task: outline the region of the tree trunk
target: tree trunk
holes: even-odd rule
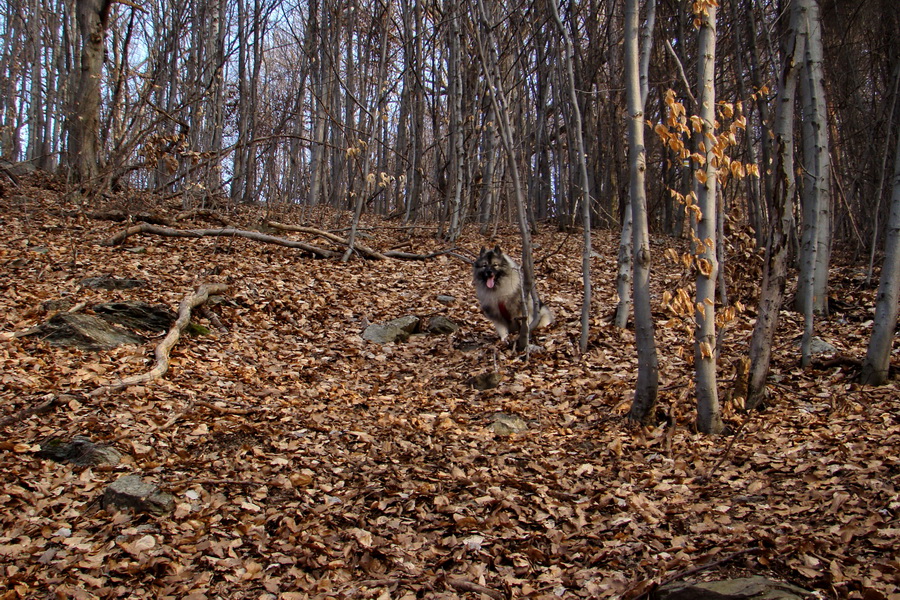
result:
[[[633,211],[632,204],[628,203],[624,208],[624,215],[621,227],[617,261],[618,267],[616,282],[618,301],[615,318],[615,326],[621,329],[626,329],[633,303],[632,292],[632,284],[634,275],[633,228]],[[626,74],[626,86],[630,76]],[[630,132],[631,118],[628,124]],[[634,0],[627,0],[629,5]],[[625,46],[629,44],[626,37]],[[631,158],[629,146],[629,160]],[[626,61],[626,73],[628,64]],[[626,8],[626,19],[628,18]]]
[[[68,119],[68,160],[73,180],[80,183],[86,183],[95,178],[100,170],[99,126],[101,95],[101,79],[104,56],[104,43],[108,22],[109,11],[111,4],[111,0],[77,0],[76,17],[81,39],[81,63],[77,73],[73,98],[73,107]]]
[[[822,67],[823,55],[820,21],[817,0],[794,0],[803,14],[801,18],[806,35],[806,50],[803,58],[800,89],[803,107],[803,131],[804,183],[802,190],[803,222],[800,261],[800,274],[796,299],[796,308],[804,314],[805,324],[802,346],[801,366],[807,366],[811,360],[810,349],[815,314],[827,315],[827,286],[830,251],[830,158],[828,136],[828,127]]]
[[[885,257],[881,273],[873,329],[860,377],[862,383],[868,385],[879,385],[886,382],[889,372],[892,345],[898,314],[898,305],[900,305],[900,134],[898,139],[895,157],[893,191],[885,242]]]
[[[462,199],[464,180],[464,154],[463,137],[464,139],[462,108],[463,85],[461,48],[462,44],[459,28],[460,15],[457,6],[451,10],[450,19],[448,68],[449,86],[448,95],[450,126],[450,146],[448,150],[450,157],[450,163],[448,187],[450,218],[448,234],[448,240],[454,242],[460,237],[462,225],[461,221]]]
[[[522,240],[522,259],[521,263],[523,292],[527,302],[531,302],[534,295],[534,269],[531,236],[525,206],[526,201],[517,164],[515,138],[510,121],[508,105],[498,64],[493,37],[493,27],[489,20],[482,0],[475,0],[480,23],[476,28],[477,43],[481,62],[490,91],[491,101],[498,119],[501,141],[504,147],[513,187],[517,219]],[[523,329],[524,337],[524,346],[528,346],[529,326]]]
[[[645,118],[644,112],[648,93],[648,58],[651,47],[652,31],[655,20],[655,0],[648,0],[647,5],[648,15],[642,54],[638,52],[638,40],[640,29],[639,6],[641,0],[625,0],[625,81],[628,113],[628,156],[630,177],[629,182],[630,207],[626,208],[632,220],[633,278],[635,325],[635,336],[638,358],[638,373],[634,396],[629,415],[629,419],[648,424],[654,419],[658,392],[658,360],[655,342],[655,334],[651,310],[649,281],[651,257],[647,211],[646,176],[646,150],[644,138]]]
[[[751,410],[761,405],[765,397],[765,386],[786,283],[790,235],[793,223],[793,208],[795,189],[793,154],[794,105],[799,67],[805,51],[805,39],[801,31],[800,13],[794,4],[792,8],[784,55],[784,62],[776,104],[775,137],[775,157],[772,206],[773,216],[767,237],[764,267],[757,318],[750,343],[749,353],[750,363],[747,397],[744,408]]]
[[[704,164],[695,171],[697,202],[700,212],[697,225],[698,246],[696,250],[698,269],[696,284],[695,375],[698,413],[697,426],[699,431],[710,434],[719,434],[723,428],[717,391],[716,367],[715,300],[718,265],[716,254],[716,220],[717,186],[716,157],[713,151],[713,141],[715,137],[715,55],[716,33],[716,5],[710,2],[698,2],[700,9],[700,26],[698,50],[698,85],[700,89],[698,111],[702,126],[701,141],[706,148]]]
[[[590,188],[584,144],[582,133],[582,121],[575,82],[572,60],[574,49],[571,39],[560,17],[558,8],[555,0],[549,0],[553,15],[564,41],[564,54],[563,61],[566,71],[570,104],[573,117],[571,123],[575,140],[575,151],[577,155],[580,177],[583,237],[582,267],[583,293],[581,320],[580,350],[583,354],[587,349],[590,325],[591,291],[591,272],[590,265],[592,249],[591,237]]]

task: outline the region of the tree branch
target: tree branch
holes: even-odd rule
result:
[[[180,338],[182,333],[190,321],[192,309],[206,302],[211,295],[224,293],[227,289],[227,284],[202,284],[195,293],[185,298],[180,304],[177,320],[161,343],[155,349],[156,363],[152,369],[145,373],[126,378],[114,384],[106,386],[101,386],[90,393],[89,396],[97,396],[110,391],[118,391],[131,386],[147,383],[160,378],[167,372],[169,365],[169,355],[171,350]]]

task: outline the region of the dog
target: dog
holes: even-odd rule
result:
[[[492,251],[482,247],[480,253],[473,266],[473,282],[482,312],[492,321],[501,340],[505,340],[509,334],[517,334],[516,349],[520,352],[525,350],[529,334],[536,329],[549,325],[553,320],[553,313],[537,299],[533,299],[523,288],[519,265],[501,250],[498,244]]]

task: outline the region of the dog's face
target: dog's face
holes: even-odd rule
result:
[[[498,245],[492,250],[481,249],[480,254],[474,265],[474,277],[476,282],[482,282],[487,289],[495,289],[502,278],[508,276],[509,266],[509,262]]]

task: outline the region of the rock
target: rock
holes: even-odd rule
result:
[[[58,438],[51,438],[41,443],[41,449],[35,454],[42,458],[47,458],[62,463],[69,463],[79,466],[118,465],[121,460],[122,456],[117,450],[109,446],[93,443],[89,438],[76,435],[68,442]]]
[[[53,316],[46,322],[25,332],[24,336],[40,336],[42,340],[52,345],[68,347],[74,347],[89,351],[106,350],[125,344],[140,344],[144,342],[143,338],[113,326],[99,317],[74,313],[60,313]]]
[[[128,302],[116,302],[100,304],[93,306],[93,311],[104,320],[127,327],[131,329],[160,332],[168,330],[176,320],[176,314],[163,305],[154,306],[143,302],[130,301]]]
[[[413,316],[406,316],[388,322],[384,324],[372,324],[365,328],[362,337],[367,340],[382,344],[400,341],[401,342],[408,340],[409,336],[418,330],[420,323],[419,317]]]
[[[425,329],[428,333],[438,335],[446,335],[451,334],[459,330],[459,325],[444,316],[436,315],[429,319]]]
[[[810,351],[811,355],[834,355],[838,353],[838,349],[829,343],[818,337],[813,337],[810,341]],[[802,339],[795,342],[795,346],[799,348],[802,343]]]
[[[103,508],[108,511],[117,510],[131,510],[135,512],[147,512],[159,515],[169,512],[174,508],[174,499],[170,494],[163,492],[155,485],[145,482],[139,475],[132,474],[121,477],[107,487],[101,501]]]
[[[497,435],[506,436],[526,431],[528,426],[524,419],[518,415],[502,413],[496,413],[491,417],[492,421],[490,427]]]
[[[442,295],[437,295],[436,299],[438,302],[446,306],[449,306],[456,303],[456,297],[449,295]]]
[[[484,390],[497,388],[501,380],[501,376],[498,372],[487,371],[471,377],[466,380],[466,384],[478,390]]]
[[[126,290],[138,288],[145,286],[146,282],[137,279],[119,278],[108,276],[97,276],[83,279],[80,283],[81,286],[89,289],[118,290]]]
[[[669,584],[661,587],[654,592],[651,597],[655,600],[799,600],[810,596],[811,592],[787,583],[774,581],[760,576],[755,576],[746,578],[690,584],[681,582]]]
[[[75,304],[72,300],[65,298],[60,298],[44,301],[41,305],[42,309],[50,313],[69,311]]]

